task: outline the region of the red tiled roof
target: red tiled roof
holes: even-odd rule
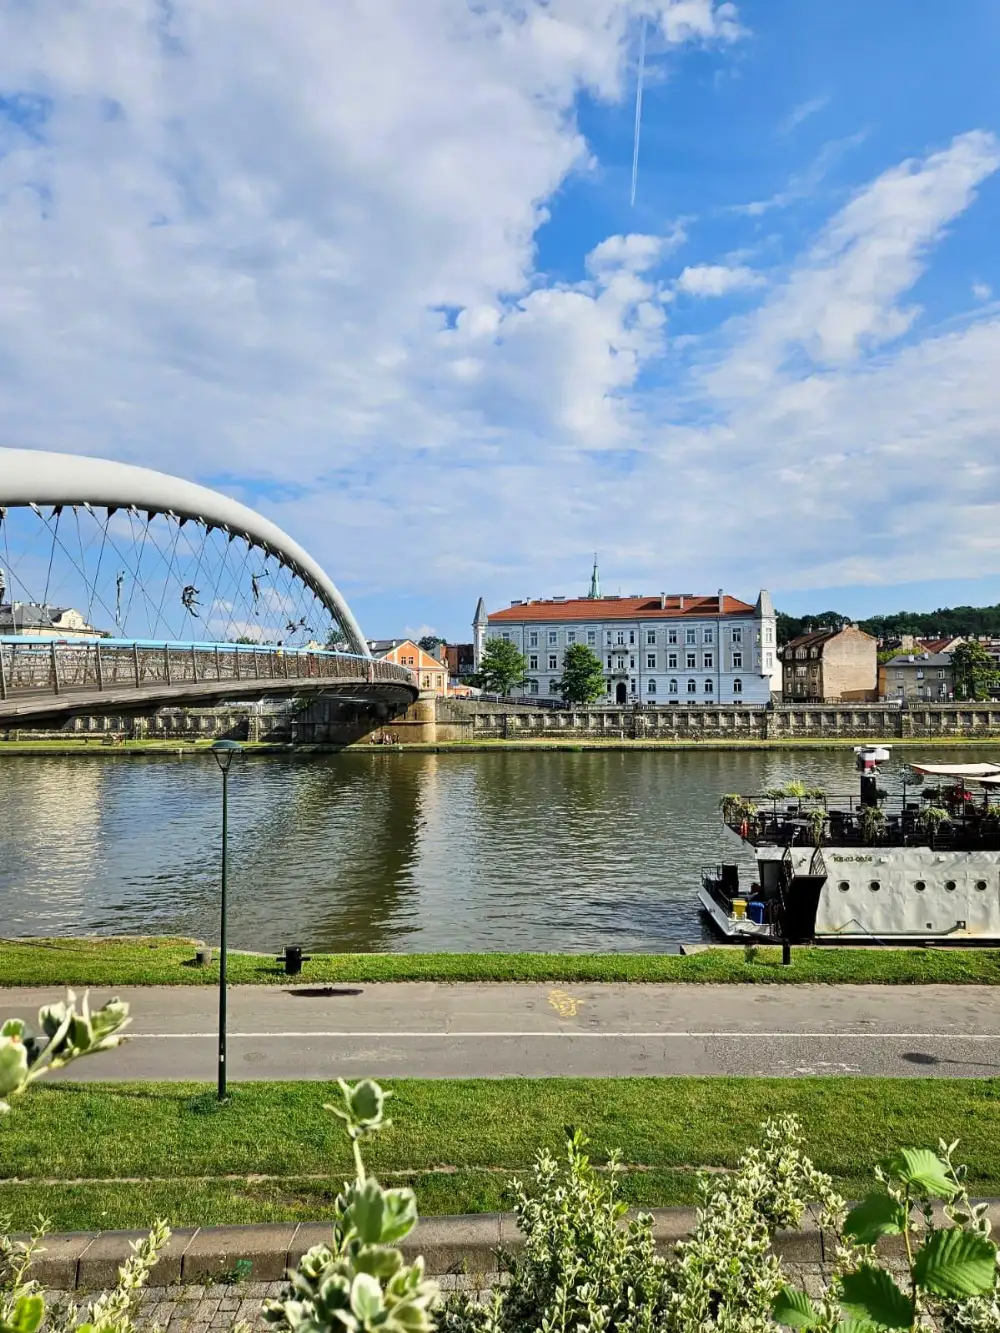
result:
[[[661,608],[661,597],[606,597],[598,599],[582,598],[561,601],[534,600],[524,604],[511,606],[489,614],[489,622],[589,621],[655,619],[691,616],[701,618],[719,615],[718,595],[704,596],[684,595],[682,610],[679,594],[666,597],[666,608]],[[754,606],[727,595],[723,597],[724,615],[739,615],[754,614]]]

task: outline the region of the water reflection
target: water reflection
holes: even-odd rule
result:
[[[718,795],[729,790],[753,791],[797,778],[835,792],[855,789],[851,751],[707,751],[447,754],[346,753],[336,756],[245,758],[231,776],[232,940],[235,946],[276,951],[286,943],[342,950],[652,950],[702,933],[693,897],[702,865],[724,859],[753,864],[717,817]],[[9,758],[0,759],[0,904],[6,933],[177,932],[216,939],[221,780],[209,757],[101,758]],[[944,762],[976,756],[974,747],[934,752]],[[883,774],[889,788],[899,782],[900,762]]]

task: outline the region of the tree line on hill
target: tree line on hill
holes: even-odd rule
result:
[[[779,611],[776,616],[778,645],[782,645],[803,634],[825,627],[837,628],[856,622],[861,630],[879,639],[896,638],[906,634],[922,637],[1000,636],[1000,604],[982,607],[964,606],[938,609],[932,612],[900,612],[874,616],[858,621],[839,612],[831,611],[795,617]]]

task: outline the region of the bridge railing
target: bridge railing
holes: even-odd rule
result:
[[[60,695],[86,691],[233,682],[258,685],[263,681],[395,683],[416,686],[416,677],[408,668],[382,660],[324,650],[264,645],[192,643],[186,644],[112,640],[76,641],[20,637],[0,639],[0,701],[28,694]]]

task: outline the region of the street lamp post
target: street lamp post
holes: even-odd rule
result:
[[[233,758],[242,748],[236,741],[220,740],[213,743],[211,748],[223,776],[222,801],[221,918],[220,942],[218,1062],[218,1100],[222,1102],[226,1098],[227,994],[227,891],[228,869],[228,775]]]

